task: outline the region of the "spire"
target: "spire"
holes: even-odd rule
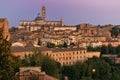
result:
[[[38,13],[38,17],[40,17],[40,13]]]
[[[42,8],[46,8],[44,4],[42,7]]]
[[[64,26],[64,17],[62,17],[61,20],[61,25]]]
[[[42,18],[45,22],[46,18],[46,7],[44,5],[42,8]]]

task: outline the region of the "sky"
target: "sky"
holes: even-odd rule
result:
[[[47,16],[47,20],[49,21],[53,21],[60,20],[63,16],[65,25],[77,25],[83,23],[89,23],[95,25],[103,25],[108,24],[119,25],[120,23],[120,0],[0,0],[0,18],[7,18],[9,21],[9,27],[14,26],[18,27],[18,25],[19,21],[24,20],[34,20],[37,15],[38,12],[42,13],[41,12],[41,8],[43,5],[46,6],[47,12],[46,10]]]

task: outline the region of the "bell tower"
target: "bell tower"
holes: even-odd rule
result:
[[[42,8],[42,18],[45,22],[46,20],[46,7],[44,5]]]

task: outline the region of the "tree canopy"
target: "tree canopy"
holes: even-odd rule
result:
[[[25,55],[27,56],[23,59],[22,58],[21,65],[22,66],[27,66],[25,67],[30,66],[40,66],[42,70],[43,72],[44,70],[47,74],[58,78],[59,76],[59,70],[58,63],[52,59],[48,56],[42,55],[44,54],[40,53],[42,52],[36,49],[34,51],[33,49],[33,54],[29,55]]]
[[[110,60],[101,58],[102,59],[95,57],[94,57],[90,59],[84,63],[78,62],[74,65],[70,66],[63,66],[62,69],[62,76],[65,77],[63,76],[68,76],[69,80],[120,80],[120,65],[114,64],[116,63],[111,63],[111,62]]]
[[[116,27],[113,27],[110,32],[111,32],[111,35],[115,37],[118,37],[116,36],[120,35],[120,27],[119,29],[116,25]]]
[[[10,51],[11,43],[10,41],[7,41],[7,39],[3,38],[3,31],[4,30],[0,29],[0,80],[13,80],[14,78],[15,72],[18,71],[19,63],[20,62],[15,62],[19,59],[11,55],[11,49]]]

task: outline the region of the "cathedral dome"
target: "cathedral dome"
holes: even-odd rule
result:
[[[38,13],[38,15],[35,19],[35,21],[42,20],[42,17],[40,17],[40,13]]]

